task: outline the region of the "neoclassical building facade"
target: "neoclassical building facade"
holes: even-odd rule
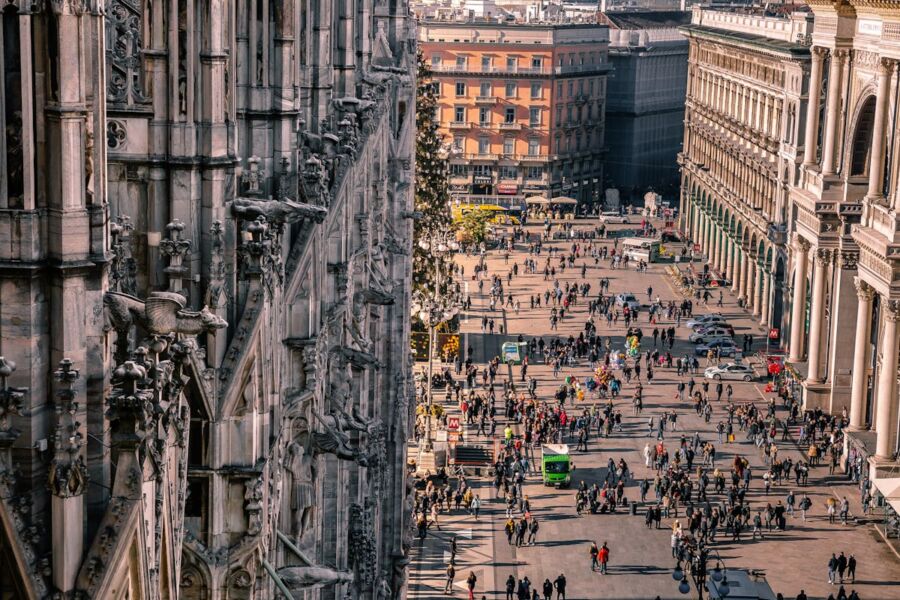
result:
[[[852,445],[869,460],[869,474],[877,489],[895,509],[900,508],[900,496],[892,485],[898,450],[898,355],[900,351],[900,222],[896,213],[900,204],[900,157],[898,153],[897,91],[900,54],[900,6],[886,1],[810,1],[815,16],[809,104],[820,108],[806,113],[806,143],[800,176],[790,195],[796,226],[790,251],[795,293],[789,359],[801,375],[805,404],[836,413],[846,410],[850,423]]]
[[[786,243],[789,220],[788,189],[799,167],[802,144],[802,117],[806,104],[810,54],[807,42],[813,28],[807,12],[781,17],[694,7],[691,24],[680,27],[689,40],[689,61],[683,150],[678,157],[682,173],[681,226],[705,254],[712,269],[724,277],[765,329],[774,328],[780,336],[789,318]]]
[[[0,365],[0,598],[204,599],[321,598],[403,598],[410,515],[405,461],[411,405],[408,332],[413,178],[415,27],[403,0],[200,0],[8,0],[3,3],[0,54]]]

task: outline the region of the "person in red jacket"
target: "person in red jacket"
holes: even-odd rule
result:
[[[609,558],[610,552],[606,542],[604,542],[598,553],[598,560],[600,564],[600,574],[607,574],[607,565]]]

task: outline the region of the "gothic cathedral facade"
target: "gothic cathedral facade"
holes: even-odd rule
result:
[[[412,389],[408,333],[411,260],[416,27],[404,0],[2,0],[0,60],[0,451],[0,598],[130,599],[403,598],[409,538],[406,456]]]

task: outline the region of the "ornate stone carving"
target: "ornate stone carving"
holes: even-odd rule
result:
[[[110,234],[112,239],[111,249],[113,257],[110,263],[110,271],[109,271],[111,290],[134,295],[136,291],[137,264],[132,254],[132,233],[134,228],[129,217],[125,215],[119,215],[115,222],[110,224]]]
[[[327,214],[327,209],[319,206],[296,202],[288,199],[276,200],[257,200],[249,198],[236,198],[232,204],[232,212],[239,218],[246,221],[252,221],[262,216],[270,223],[285,224],[293,223],[304,220],[310,220],[320,224]]]
[[[348,533],[348,563],[356,572],[359,584],[365,588],[373,585],[376,575],[375,566],[377,562],[377,551],[374,533],[374,509],[370,501],[367,497],[363,506],[353,502],[350,506]]]
[[[815,253],[815,259],[818,265],[823,267],[827,267],[831,264],[833,257],[834,252],[830,249],[818,248]]]
[[[305,537],[311,530],[313,526],[313,517],[315,513],[315,492],[314,485],[315,473],[314,460],[312,456],[308,454],[304,446],[296,442],[292,442],[287,449],[285,464],[285,470],[291,474],[292,484],[290,492],[291,525],[290,529],[291,537],[297,540],[302,544]]]
[[[106,6],[106,47],[107,69],[107,101],[114,104],[147,104],[151,99],[144,94],[142,59],[142,17],[143,5],[136,0],[111,0]]]
[[[859,277],[854,277],[854,284],[856,289],[858,300],[870,302],[874,299],[875,290],[867,283]]]
[[[859,257],[859,251],[840,250],[839,254],[841,270],[854,270],[857,268]]]
[[[265,170],[260,167],[260,158],[257,156],[251,156],[248,160],[248,165],[247,170],[242,173],[241,180],[245,187],[245,193],[252,195],[259,195],[263,193],[262,186],[264,182],[266,174]]]
[[[110,150],[115,151],[124,150],[127,145],[127,130],[125,124],[119,120],[110,119],[107,123],[107,145]]]
[[[208,306],[214,310],[220,308],[225,308],[228,298],[225,284],[227,272],[225,257],[225,248],[224,231],[221,221],[215,220],[210,227],[210,256],[209,281],[205,301]]]
[[[245,481],[245,492],[244,496],[245,502],[244,508],[248,518],[248,524],[247,533],[250,535],[258,535],[262,530],[262,514],[264,493],[263,492],[263,476]]]
[[[206,306],[199,312],[185,309],[186,300],[180,294],[169,292],[152,292],[145,302],[131,295],[115,292],[107,292],[104,296],[104,304],[109,322],[116,331],[123,332],[136,325],[152,334],[163,335],[175,333],[187,335],[197,335],[210,332],[227,326],[227,322],[213,313]]]
[[[882,303],[884,318],[889,321],[896,322],[900,322],[900,300],[895,300],[887,300]]]
[[[292,567],[283,567],[277,570],[278,575],[290,591],[302,594],[304,591],[320,587],[349,583],[353,580],[353,575],[347,572],[320,566]]]
[[[52,494],[61,497],[69,497],[83,494],[88,477],[86,468],[80,449],[86,444],[81,429],[81,424],[76,417],[79,407],[73,385],[79,377],[79,371],[73,368],[72,360],[64,359],[59,364],[59,368],[54,374],[60,387],[56,395],[58,399],[54,406],[55,412],[55,428],[52,438],[54,453],[48,475],[48,486]]]
[[[16,369],[16,364],[0,355],[0,438],[8,438],[15,439],[20,432],[12,428],[9,421],[10,415],[21,415],[24,408],[24,398],[27,388],[9,386],[7,380]]]
[[[169,237],[160,241],[159,246],[161,254],[168,258],[168,266],[163,270],[169,277],[169,287],[171,292],[180,292],[182,288],[182,279],[187,276],[188,268],[184,263],[184,259],[192,249],[192,240],[181,238],[186,227],[184,223],[176,219],[165,226]]]
[[[280,232],[280,227],[270,227],[265,217],[261,215],[254,221],[247,225],[246,230],[250,235],[250,239],[243,242],[239,250],[243,258],[244,272],[247,276],[261,278],[270,297],[274,296],[275,289],[283,283],[283,266],[281,257]]]

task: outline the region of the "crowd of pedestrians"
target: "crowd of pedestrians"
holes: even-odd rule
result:
[[[452,410],[469,426],[470,435],[501,442],[492,471],[493,494],[483,500],[462,474],[438,484],[431,481],[417,495],[415,511],[420,538],[431,528],[438,529],[442,512],[465,511],[477,520],[483,501],[499,508],[508,545],[521,549],[541,544],[541,519],[524,489],[529,479],[539,476],[539,448],[546,443],[570,443],[575,454],[603,452],[605,438],[636,433],[624,428],[623,406],[630,406],[632,416],[645,418],[647,442],[643,450],[643,472],[638,477],[623,458],[610,456],[599,480],[573,482],[575,511],[579,515],[614,513],[634,502],[632,513],[642,514],[648,529],[661,529],[664,519],[670,520],[673,559],[724,541],[745,544],[775,536],[810,517],[815,505],[806,490],[811,469],[826,466],[833,475],[843,463],[843,437],[848,415],[827,415],[820,410],[804,411],[783,387],[762,403],[738,396],[732,383],[703,379],[697,356],[676,352],[675,344],[686,337],[683,321],[693,316],[693,299],[664,299],[648,285],[645,302],[637,307],[610,292],[610,278],[596,275],[599,266],[644,271],[647,265],[624,258],[617,245],[594,232],[573,234],[569,227],[564,242],[550,244],[549,228],[537,239],[520,230],[498,244],[504,259],[501,271],[491,272],[483,248],[474,273],[483,334],[504,333],[504,311],[519,312],[524,302],[530,310],[546,310],[548,335],[518,336],[525,356],[513,377],[498,355],[478,364],[472,347],[460,349],[439,374],[446,417]],[[566,580],[563,574],[539,584],[510,575],[505,584],[506,599],[565,598]],[[855,583],[856,559],[841,553],[828,562],[829,584]],[[675,404],[644,414],[645,386],[657,385],[663,373]],[[860,456],[852,455],[847,461],[849,476],[858,483],[864,512],[871,502],[871,490]],[[827,499],[821,508],[830,523],[847,525],[852,517],[847,497]],[[589,545],[591,572],[609,575],[610,549],[606,541]],[[513,281],[525,277],[542,276],[543,287],[519,298],[512,294]],[[714,425],[714,435],[685,430],[682,423],[687,411]],[[553,380],[549,393],[528,370],[537,363],[551,367]],[[614,330],[621,320],[637,351],[616,346]],[[578,319],[577,334],[558,334],[561,323]],[[451,560],[445,592],[451,593],[455,567]],[[706,365],[719,364],[722,358],[713,352],[705,357]],[[475,573],[466,578],[470,598],[474,598]],[[577,282],[559,280],[563,273],[580,273]],[[804,451],[800,459],[787,453],[796,443]],[[744,335],[743,350],[752,352],[753,337]],[[840,588],[836,599],[859,597]],[[525,256],[511,261],[514,244]],[[464,307],[473,310],[472,295],[464,300]],[[464,279],[464,269],[456,267],[456,276]]]

